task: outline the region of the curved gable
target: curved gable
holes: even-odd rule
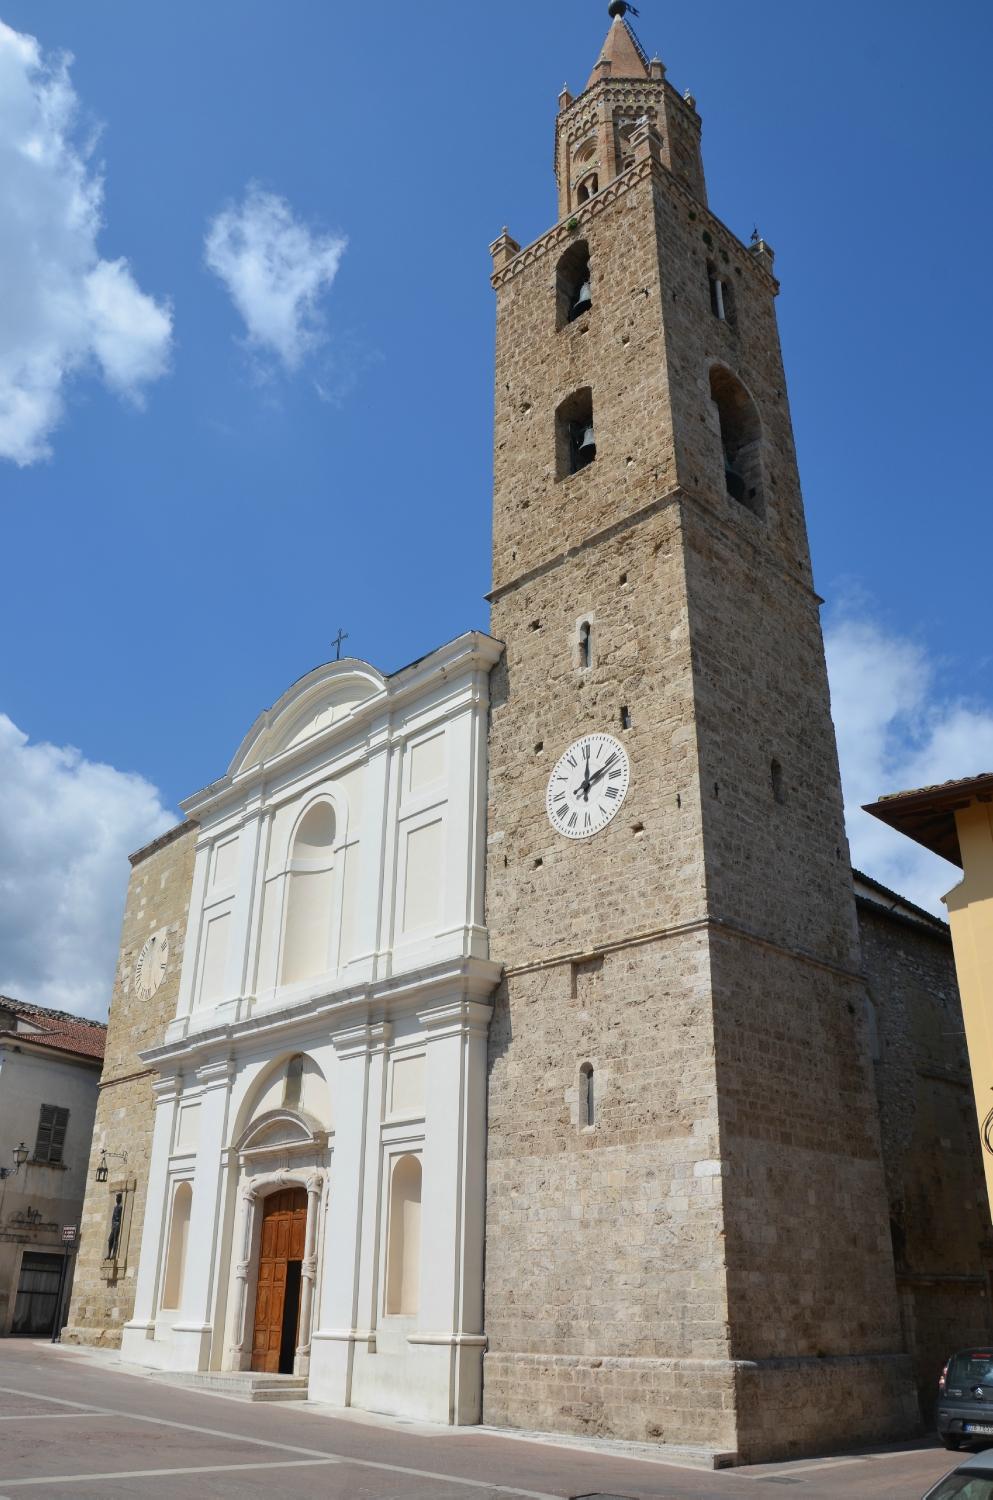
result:
[[[270,761],[285,751],[315,738],[331,727],[341,722],[359,706],[386,691],[385,678],[370,664],[354,659],[322,665],[297,682],[269,709],[259,716],[240,746],[228,770],[229,776],[235,776],[265,761]]]

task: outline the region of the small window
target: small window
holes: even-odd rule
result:
[[[59,1164],[63,1162],[65,1140],[70,1110],[56,1106],[42,1105],[40,1112],[38,1128],[33,1160],[40,1163]]]
[[[577,203],[582,204],[586,202],[599,191],[598,179],[597,173],[593,173],[586,177],[579,185],[577,189]]]
[[[561,404],[556,414],[556,470],[558,479],[565,478],[588,466],[595,460],[597,453],[593,416],[592,391],[587,387],[576,392]]]
[[[580,1067],[580,1083],[579,1118],[581,1127],[590,1128],[596,1125],[596,1101],[594,1071],[592,1064],[587,1062]]]
[[[592,653],[591,622],[583,621],[580,625],[578,639],[578,664],[581,669],[588,669],[592,663]]]
[[[584,315],[592,306],[591,274],[589,248],[587,241],[576,241],[559,260],[556,273],[556,327],[561,328]]]
[[[771,782],[774,799],[777,804],[783,805],[786,801],[786,793],[784,780],[783,769],[779,761],[774,759],[771,763]]]
[[[722,275],[712,263],[708,263],[708,270],[711,310],[716,318],[733,326],[736,322],[735,309],[735,294],[733,284]]]

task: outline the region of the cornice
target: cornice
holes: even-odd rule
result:
[[[176,1087],[172,1076],[181,1070],[196,1070],[198,1079],[215,1066],[219,1071],[229,1067],[230,1048],[242,1042],[310,1030],[318,1020],[327,1027],[329,1040],[336,1046],[335,1036],[343,1033],[343,1045],[353,1045],[360,1036],[369,1038],[376,1029],[389,1025],[388,1012],[400,1008],[427,1008],[432,996],[458,989],[466,1000],[485,1003],[498,985],[503,971],[500,964],[480,958],[462,957],[376,981],[366,981],[315,1000],[311,999],[277,1009],[267,1009],[245,1018],[206,1029],[139,1053],[143,1062],[169,1075],[169,1083],[152,1086],[162,1094]],[[225,1049],[223,1058],[215,1057],[220,1048]]]
[[[148,844],[128,856],[129,862],[133,867],[190,832],[196,830],[198,825],[195,820],[187,818],[170,829]]]
[[[700,223],[702,229],[714,229],[765,285],[773,296],[778,294],[780,283],[761,263],[746,245],[673,173],[662,163],[656,163],[650,157],[635,163],[584,204],[579,206],[539,239],[523,249],[503,268],[493,273],[490,283],[497,291],[537,261],[569,243],[610,206],[645,180],[657,178],[675,191]]]

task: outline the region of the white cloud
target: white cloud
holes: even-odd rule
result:
[[[861,606],[844,608],[828,621],[825,640],[846,807],[846,818],[854,865],[923,907],[945,916],[940,898],[962,879],[959,870],[862,811],[862,806],[886,794],[993,770],[993,703],[969,700],[942,681],[941,662],[916,641],[885,628]]]
[[[87,760],[74,748],[32,743],[6,715],[0,714],[0,994],[96,1018],[105,1016],[113,981],[128,872],[127,856],[177,821],[165,810],[155,787],[139,776]]]
[[[144,384],[166,372],[173,325],[170,310],[140,291],[126,259],[102,260],[97,251],[103,193],[103,179],[91,162],[91,147],[75,141],[78,101],[69,79],[70,58],[45,59],[36,40],[0,23],[0,337],[0,456],[25,466],[49,455],[49,437],[62,418],[67,380],[93,366],[117,393],[137,402]]]
[[[246,327],[249,345],[257,351],[276,355],[288,371],[297,369],[307,353],[325,341],[320,301],[334,281],[348,241],[340,235],[316,233],[296,217],[284,199],[251,183],[241,203],[227,206],[209,224],[205,242],[206,264],[223,281]]]

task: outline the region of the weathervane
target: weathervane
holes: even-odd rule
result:
[[[340,661],[341,657],[341,646],[343,642],[349,638],[347,634],[339,627],[338,636],[330,643],[336,648],[336,661]]]
[[[623,18],[628,11],[637,18],[640,12],[626,0],[611,0],[609,7],[609,15],[612,17],[619,17]]]

